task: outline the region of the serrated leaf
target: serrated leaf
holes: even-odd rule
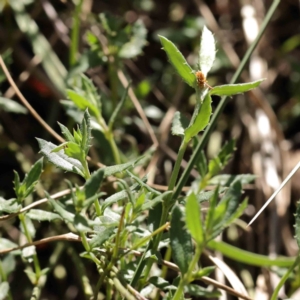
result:
[[[16,113],[27,114],[28,110],[23,106],[21,105],[17,102],[13,100],[7,98],[1,97],[0,98],[0,109],[1,109],[9,113]]]
[[[60,127],[62,134],[64,137],[66,141],[76,142],[75,141],[73,136],[67,127],[62,124],[58,122],[58,124]]]
[[[86,182],[84,186],[84,190],[86,198],[87,199],[91,197],[96,194],[96,193],[99,189],[104,177],[104,170],[102,169],[98,169],[97,171],[91,174],[91,176]]]
[[[7,298],[9,290],[9,283],[6,281],[4,281],[0,283],[0,300],[8,299]]]
[[[84,154],[83,156],[84,151],[77,143],[71,142],[69,142],[64,146],[63,150],[66,155],[70,158],[75,159],[79,161],[83,161],[81,160],[84,159]]]
[[[19,211],[22,207],[18,202],[17,199],[15,199],[5,200],[4,198],[0,197],[0,213],[2,214],[3,212],[10,213],[15,213]]]
[[[137,56],[142,53],[142,49],[147,43],[146,37],[147,35],[147,30],[142,20],[140,19],[133,24],[132,29],[132,35],[129,42],[125,43],[121,48],[117,56],[128,59],[133,58]]]
[[[187,228],[198,245],[204,244],[203,243],[205,239],[202,223],[202,220],[200,212],[200,208],[196,197],[194,193],[192,193],[187,197],[185,209],[186,207],[186,224]]]
[[[211,98],[209,94],[207,94],[204,99],[204,100],[194,121],[185,131],[184,138],[186,142],[190,141],[190,139],[197,135],[200,131],[204,130],[207,125],[208,125],[212,111],[211,102]]]
[[[92,115],[96,117],[99,117],[100,115],[97,106],[96,106],[85,98],[84,96],[72,90],[67,90],[66,93],[68,97],[80,110],[84,110],[87,108],[88,108]]]
[[[38,209],[32,209],[25,215],[28,217],[33,220],[42,221],[52,221],[56,219],[61,219],[61,218],[58,214],[51,212],[46,211]]]
[[[57,153],[52,153],[52,150],[57,147],[56,145],[50,142],[48,142],[42,139],[37,138],[38,143],[41,150],[40,151],[47,159],[57,167],[66,171],[73,172],[84,177],[83,167],[82,166],[80,162],[76,159],[71,158],[66,155],[62,150]]]
[[[106,241],[109,239],[114,232],[114,227],[106,227],[102,226],[98,228],[98,232],[97,233],[89,242],[89,243],[92,248],[99,247]]]
[[[193,88],[195,86],[196,78],[193,72],[193,70],[187,62],[181,53],[178,49],[171,41],[164,37],[159,35],[160,40],[164,50],[165,50],[170,61],[173,66],[182,79],[189,85]]]
[[[89,116],[89,113],[87,108],[84,113],[84,117],[81,124],[80,128],[82,136],[82,141],[81,146],[85,153],[85,155],[87,155],[90,147],[91,135],[90,114]]]
[[[298,245],[299,249],[300,247],[300,201],[298,201],[297,204],[296,212],[295,217],[295,235],[296,241]]]
[[[209,92],[210,95],[227,96],[231,96],[237,94],[244,93],[257,87],[266,79],[261,79],[256,81],[242,84],[232,84],[217,86],[213,87]]]
[[[242,185],[251,183],[252,182],[256,179],[257,176],[252,174],[243,174],[237,175],[221,174],[223,175],[218,175],[209,180],[209,184],[211,185],[230,186],[233,182],[238,181],[240,181]]]
[[[205,76],[206,77],[208,72],[209,72],[214,62],[215,58],[216,51],[215,46],[215,41],[212,33],[204,26],[203,29],[200,43],[199,58],[199,68]]]
[[[185,227],[185,222],[183,221],[184,217],[180,207],[176,205],[173,209],[171,218],[170,239],[170,243],[172,250],[172,256],[176,264],[179,268],[183,276],[187,272],[188,268],[193,256],[193,251],[192,240],[190,235]]]

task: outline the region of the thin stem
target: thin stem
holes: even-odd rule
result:
[[[36,253],[34,253],[33,256],[33,262],[35,270],[36,278],[36,283],[34,284],[38,285],[38,282],[41,275],[41,270],[38,258]],[[31,236],[27,227],[27,226],[25,219],[25,215],[20,213],[19,218],[24,229],[24,233],[29,243],[33,243],[32,242]]]
[[[293,264],[287,271],[281,279],[277,285],[274,291],[270,300],[277,300],[278,298],[278,294],[280,290],[286,281],[289,277],[290,273],[294,270],[294,268],[298,266],[300,261],[300,256],[298,252],[298,255]]]
[[[113,135],[111,131],[107,131],[105,134],[106,137],[109,143],[113,154],[114,160],[116,164],[121,164],[121,160],[120,156],[119,151],[115,142]]]
[[[187,166],[178,183],[172,198],[177,199],[183,187],[186,183],[189,177],[191,171],[193,167],[198,160],[201,154],[201,152],[206,144],[212,131],[214,128],[218,119],[226,105],[229,100],[225,95],[221,100],[208,126],[204,132],[200,141],[197,147],[193,153]],[[276,9],[280,2],[280,0],[274,0],[264,20],[259,33],[255,40],[252,44],[248,49],[239,66],[232,78],[230,82],[232,84],[236,82],[249,59],[251,55],[255,49],[272,17]]]
[[[83,0],[79,0],[78,4],[76,6],[75,11],[73,17],[72,27],[71,38],[70,52],[70,56],[69,60],[70,66],[73,66],[77,61],[77,57],[79,41],[79,37],[80,31],[79,33],[80,25],[80,15],[83,2]]]

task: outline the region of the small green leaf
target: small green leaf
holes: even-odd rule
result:
[[[193,275],[194,279],[199,279],[204,276],[208,276],[214,271],[216,267],[214,266],[211,266],[203,268],[195,274]]]
[[[9,283],[6,281],[4,281],[0,283],[0,300],[2,300],[7,299],[9,290]]]
[[[216,207],[219,194],[219,186],[213,191],[213,194],[210,200],[209,205],[209,206],[205,221],[205,232],[207,239],[207,241],[210,237],[211,231],[212,231],[214,216],[215,209]]]
[[[176,205],[173,209],[171,219],[170,238],[170,242],[172,250],[172,255],[175,262],[179,268],[183,276],[187,272],[188,268],[193,256],[193,249],[191,237],[187,231],[185,227],[185,222],[183,221],[184,217],[180,207]]]
[[[212,292],[210,288],[205,288],[199,285],[193,284],[189,284],[185,286],[185,292],[192,296],[197,297],[206,298],[204,299],[213,298],[215,299],[220,297],[221,295],[221,293],[217,290],[212,290]]]
[[[85,155],[87,155],[90,147],[91,135],[90,114],[89,116],[89,113],[87,108],[84,113],[84,117],[81,124],[80,128],[82,137],[81,146],[84,151]]]
[[[146,211],[154,208],[157,204],[162,202],[165,198],[172,194],[172,191],[168,191],[162,194],[161,194],[153,199],[149,200],[151,199],[148,200],[141,206],[140,211]]]
[[[89,241],[89,243],[92,248],[99,247],[106,241],[111,237],[114,232],[114,227],[108,227],[100,226],[102,227],[98,227],[98,231],[96,235]]]
[[[252,174],[245,174],[235,175],[224,174],[216,176],[209,180],[209,184],[214,185],[226,186],[230,186],[234,181],[240,181],[242,185],[251,183],[252,182],[257,178],[257,176]]]
[[[184,133],[186,126],[185,127],[182,121],[182,115],[179,111],[175,112],[175,113],[173,118],[171,131],[173,135],[182,136],[184,136]]]
[[[196,243],[199,245],[203,244],[204,240],[205,240],[203,228],[202,224],[202,220],[200,212],[200,208],[196,197],[194,193],[192,193],[187,197],[185,209],[186,207],[186,223],[187,227]]]
[[[57,167],[66,171],[73,172],[84,177],[84,174],[82,165],[79,160],[74,159],[67,156],[63,151],[59,151],[58,153],[52,153],[52,150],[57,147],[56,145],[50,142],[48,142],[42,139],[37,138],[38,144],[39,142],[40,151],[47,159]]]
[[[14,197],[14,199],[6,200],[4,198],[0,197],[0,212],[3,213],[3,212],[10,213],[15,213],[19,211],[22,207]]]
[[[211,99],[210,95],[207,94],[204,100],[194,121],[185,131],[185,136],[184,138],[186,142],[191,141],[189,140],[195,136],[207,126],[209,122],[212,110],[211,103]]]
[[[66,141],[69,142],[69,141],[71,142],[75,142],[75,140],[73,136],[67,127],[62,124],[58,122],[58,124],[60,127],[62,133]]]
[[[212,87],[214,88],[209,91],[210,96],[211,95],[226,96],[231,96],[237,94],[243,93],[253,89],[259,86],[265,79],[261,79],[256,81],[242,84],[231,84],[219,86]]]
[[[177,290],[177,287],[173,285],[172,286],[169,282],[162,278],[157,276],[154,276],[149,278],[148,282],[152,284],[156,287],[162,290]]]
[[[97,107],[78,92],[76,92],[72,90],[67,90],[66,92],[69,99],[73,101],[76,106],[81,110],[86,110],[84,109],[88,108],[92,115],[99,118],[100,114]]]
[[[104,170],[102,169],[98,169],[97,171],[91,174],[91,176],[86,182],[84,186],[84,190],[86,198],[87,199],[95,195],[99,189],[103,180],[104,176]]]
[[[9,113],[16,113],[27,114],[28,110],[23,106],[21,105],[17,102],[13,100],[7,98],[1,97],[0,98],[0,108]]]
[[[200,71],[202,71],[205,76],[206,77],[212,66],[215,59],[216,50],[215,47],[215,41],[212,33],[204,26],[203,29],[200,43],[199,58],[199,67]]]
[[[193,88],[195,86],[196,78],[193,72],[193,70],[187,62],[181,53],[175,45],[165,37],[159,35],[160,40],[164,50],[165,50],[170,61],[173,66],[182,79],[189,85]]]
[[[19,246],[15,243],[5,238],[1,238],[0,236],[0,251],[5,250],[11,248],[15,248]],[[14,255],[18,255],[22,252],[20,250],[16,250],[12,252],[9,252]]]
[[[28,217],[33,220],[42,221],[52,221],[56,219],[61,219],[61,218],[58,214],[42,210],[38,209],[32,209],[25,215]]]
[[[207,161],[204,151],[202,150],[200,154],[200,156],[198,162],[198,167],[200,175],[203,178],[207,173]]]
[[[105,177],[113,175],[117,173],[122,172],[130,168],[132,168],[141,163],[145,156],[142,156],[134,160],[127,163],[111,166],[105,167],[103,168]]]
[[[146,37],[147,35],[147,30],[142,20],[140,19],[133,24],[132,29],[132,36],[129,42],[125,43],[121,48],[118,54],[118,56],[123,58],[130,59],[135,57],[142,53],[142,49],[147,43]]]
[[[298,200],[297,205],[295,217],[295,236],[299,249],[300,247],[300,203]]]

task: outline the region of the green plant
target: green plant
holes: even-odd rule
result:
[[[179,196],[174,194],[182,158],[191,141],[197,142],[197,135],[207,127],[212,112],[211,103],[211,95],[228,96],[248,91],[258,86],[262,80],[250,83],[218,86],[211,88],[205,79],[215,59],[215,41],[210,31],[204,27],[201,40],[197,70],[193,70],[173,43],[160,35],[160,39],[171,63],[185,82],[195,89],[197,104],[189,124],[185,124],[183,115],[177,112],[173,119],[172,133],[180,137],[182,141],[169,183],[168,191],[162,193],[147,185],[147,178],[139,178],[134,172],[134,167],[139,164],[145,164],[150,153],[120,165],[117,148],[113,141],[112,126],[126,99],[128,88],[124,91],[122,99],[112,115],[107,126],[102,115],[101,101],[91,81],[84,76],[76,77],[73,88],[67,91],[67,95],[80,110],[85,109],[80,126],[72,134],[66,126],[59,123],[65,142],[58,145],[38,138],[40,151],[47,160],[62,170],[75,173],[85,179],[85,184],[81,187],[68,181],[69,194],[61,202],[46,193],[47,202],[51,205],[53,212],[34,209],[38,202],[28,206],[24,205],[24,199],[32,193],[42,171],[42,159],[37,162],[22,182],[16,172],[14,183],[17,198],[9,200],[1,199],[1,211],[9,214],[1,219],[18,216],[28,243],[20,247],[2,238],[2,244],[6,243],[4,252],[23,248],[22,252],[13,252],[27,260],[28,267],[26,272],[34,287],[31,297],[39,297],[49,268],[41,269],[33,241],[32,220],[49,221],[59,220],[65,223],[70,232],[54,238],[80,241],[84,249],[80,256],[91,261],[96,265],[99,277],[95,286],[91,286],[84,273],[81,274],[86,298],[93,295],[96,300],[99,292],[105,290],[106,298],[123,297],[129,299],[154,286],[165,292],[167,299],[182,299],[185,293],[199,296],[214,297],[220,293],[211,291],[194,284],[194,280],[208,280],[206,276],[213,271],[213,267],[202,267],[199,260],[205,248],[211,246],[213,239],[242,214],[247,204],[247,200],[240,202],[242,195],[242,185],[254,179],[252,175],[227,176],[219,174],[227,164],[235,148],[235,141],[227,142],[216,157],[207,162],[203,151],[196,167],[199,171],[200,177],[195,181],[191,190],[185,195]],[[98,169],[92,174],[89,169],[87,157],[91,144],[92,120],[95,120],[111,145],[117,165]],[[170,283],[165,278],[165,272],[160,276],[151,275],[152,264],[167,265],[171,255],[176,265],[175,270],[181,273]],[[106,178],[116,175],[113,178],[119,189],[107,197],[101,190]],[[163,246],[169,249],[164,260],[161,257],[160,250]],[[204,215],[201,208],[202,202],[208,202],[208,212]],[[204,191],[208,184],[216,185],[212,191]],[[2,279],[8,278],[2,271]],[[146,225],[145,217],[149,214]],[[4,288],[8,291],[7,282]],[[34,268],[30,267],[32,261]]]

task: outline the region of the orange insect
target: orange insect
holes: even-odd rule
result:
[[[207,80],[204,74],[202,73],[204,72],[198,71],[195,74],[197,79],[197,83],[198,87],[203,88],[206,86],[211,89],[213,88],[207,83]]]

